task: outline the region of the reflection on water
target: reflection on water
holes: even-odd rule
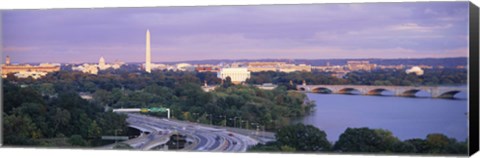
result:
[[[428,133],[441,133],[461,141],[465,140],[467,136],[467,94],[463,92],[455,95],[456,99],[439,99],[429,98],[430,94],[426,92],[419,92],[416,97],[411,98],[407,97],[399,97],[393,96],[387,92],[381,96],[346,95],[336,94],[320,94],[308,93],[309,100],[315,100],[316,104],[315,111],[300,121],[306,124],[311,124],[326,132],[328,140],[333,141],[338,140],[339,135],[344,132],[347,127],[359,127],[380,128],[392,131],[395,136],[402,140],[414,138],[425,138]]]

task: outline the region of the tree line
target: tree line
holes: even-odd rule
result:
[[[267,144],[259,144],[248,149],[248,151],[257,152],[316,152],[351,153],[385,153],[410,154],[414,153],[419,154],[434,154],[438,155],[442,154],[461,155],[467,155],[468,149],[467,140],[459,142],[454,138],[450,138],[442,134],[436,133],[428,134],[425,139],[415,138],[402,141],[393,135],[390,131],[382,129],[372,129],[364,127],[360,128],[348,128],[340,135],[339,140],[334,143],[329,142],[326,138],[327,134],[323,131],[311,125],[298,124],[287,126],[280,129],[276,132],[276,141],[265,143]]]
[[[313,85],[317,84],[336,85],[379,85],[412,86],[420,86],[424,85],[428,86],[445,85],[465,85],[467,82],[467,70],[465,69],[443,68],[445,69],[425,69],[423,75],[419,76],[412,74],[407,74],[404,70],[386,69],[381,69],[369,71],[351,71],[341,78],[339,78],[332,76],[332,72],[322,72],[318,71],[306,72],[289,72],[291,73],[269,71],[265,72],[253,72],[250,79],[246,80],[248,84],[256,84],[271,83],[288,87],[290,89],[295,89],[297,85],[301,85],[304,81],[308,84]]]

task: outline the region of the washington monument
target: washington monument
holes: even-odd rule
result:
[[[149,73],[151,73],[151,56],[150,41],[150,33],[148,29],[147,28],[146,39],[146,56],[145,71]]]

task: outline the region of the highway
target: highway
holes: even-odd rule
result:
[[[186,151],[207,151],[230,152],[245,152],[249,146],[257,145],[261,141],[253,137],[251,137],[244,133],[240,132],[234,132],[234,130],[216,127],[194,123],[182,121],[158,118],[139,114],[128,113],[127,121],[130,127],[138,129],[144,132],[148,132],[148,134],[142,133],[139,137],[122,142],[128,144],[134,148],[140,150],[152,150],[152,149],[168,142],[172,133],[177,133],[187,136],[187,140],[191,142],[191,144],[186,144],[185,148],[180,149]],[[110,148],[114,145],[109,145],[102,148]]]

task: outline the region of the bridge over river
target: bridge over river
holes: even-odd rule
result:
[[[432,98],[454,98],[455,94],[462,92],[467,92],[467,87],[460,87],[438,86],[383,86],[361,85],[307,85],[303,84],[297,86],[297,90],[302,91],[316,93],[323,93],[348,94],[352,94],[356,91],[363,95],[382,95],[382,92],[386,91],[390,91],[396,96],[411,97],[415,97],[417,92],[424,91],[430,94]]]

